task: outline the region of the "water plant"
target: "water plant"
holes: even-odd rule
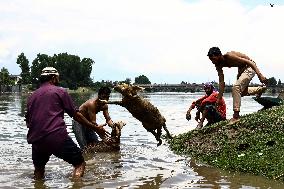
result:
[[[198,130],[194,130],[175,136],[174,139],[168,141],[171,150],[178,154],[182,154],[187,155],[209,165],[211,165],[226,170],[250,173],[264,176],[268,178],[280,180],[284,181],[284,105],[279,106],[249,114],[242,116],[240,121],[232,125],[228,125],[228,121],[224,121]]]

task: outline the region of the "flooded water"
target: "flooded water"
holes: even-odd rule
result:
[[[26,96],[20,94],[0,95],[0,188],[138,188],[142,189],[173,188],[177,189],[182,188],[230,188],[234,189],[241,188],[267,188],[276,189],[284,188],[284,183],[267,179],[263,177],[244,174],[232,173],[203,165],[196,162],[189,157],[177,155],[170,151],[166,142],[164,140],[162,146],[156,147],[157,142],[152,134],[147,132],[137,120],[125,109],[116,105],[109,105],[110,115],[114,121],[122,121],[126,122],[126,126],[122,129],[121,146],[120,152],[104,153],[97,153],[91,156],[86,157],[87,165],[85,175],[80,181],[71,180],[72,166],[62,160],[52,156],[46,167],[46,178],[42,181],[34,181],[32,177],[33,175],[33,166],[31,158],[31,145],[27,144],[26,139],[27,129],[23,118],[26,102]],[[149,93],[142,95],[157,107],[167,120],[167,126],[170,132],[174,135],[194,129],[196,125],[196,121],[186,121],[185,114],[192,101],[202,96],[202,93]],[[262,107],[249,97],[242,98],[242,105],[241,114],[247,114],[258,110]],[[232,99],[230,94],[225,94],[225,98],[227,105],[228,118],[232,117]],[[77,105],[89,98],[97,96],[93,94],[91,95],[72,95]],[[111,100],[117,100],[121,98],[120,94],[111,94]],[[71,125],[71,118],[66,115],[65,118],[67,125]],[[75,141],[75,137],[72,131],[71,126],[67,126],[71,136]],[[98,122],[103,123],[104,119],[100,112]],[[194,118],[195,111],[191,112]]]

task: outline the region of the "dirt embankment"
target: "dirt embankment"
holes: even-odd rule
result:
[[[179,154],[185,154],[209,165],[228,170],[251,173],[257,175],[262,175],[269,178],[276,179],[284,181],[284,109],[284,105],[242,116],[240,121],[232,125],[228,125],[228,121],[224,121],[199,130],[194,130],[174,137],[174,140],[169,141],[171,150]]]

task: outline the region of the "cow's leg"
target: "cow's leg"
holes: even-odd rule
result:
[[[166,126],[167,125],[163,125],[163,127],[167,134],[168,138],[173,139],[173,138],[169,132]]]
[[[157,133],[153,130],[147,130],[153,134],[158,142],[157,146],[161,145],[162,143],[162,141],[158,135],[158,133]]]
[[[157,134],[156,138],[158,142],[157,146],[160,146],[162,144],[161,135],[162,133],[161,128],[158,128],[157,130]]]
[[[147,123],[143,123],[143,126],[147,131],[152,133],[155,137],[158,142],[157,146],[161,145],[162,144],[162,140],[160,139],[161,135],[161,128],[159,132],[159,128],[156,133],[155,130],[156,129],[152,129],[156,127],[153,127],[153,125]]]

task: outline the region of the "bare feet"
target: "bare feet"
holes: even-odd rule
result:
[[[79,178],[83,176],[84,174],[86,163],[84,162],[79,165],[75,166],[74,170],[73,171],[73,178]]]
[[[200,129],[204,126],[203,125],[202,123],[198,123],[197,127],[196,128],[196,129]]]
[[[231,125],[241,120],[239,119],[241,118],[231,118],[229,121],[229,125]]]

